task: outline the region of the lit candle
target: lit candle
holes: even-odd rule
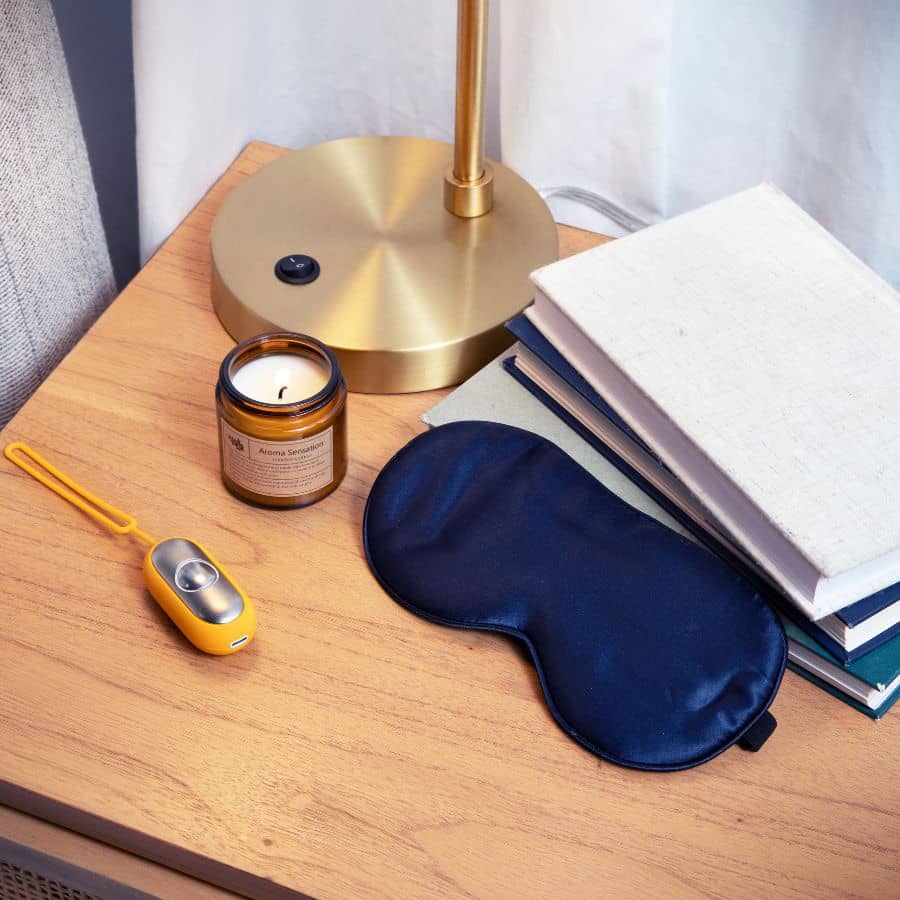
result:
[[[346,385],[337,360],[329,348],[311,336],[287,332],[276,332],[252,337],[233,348],[221,363],[215,394],[219,431],[220,465],[224,486],[240,499],[272,508],[294,508],[317,502],[337,488],[347,471]]]
[[[233,386],[241,393],[250,399],[270,404],[281,404],[294,403],[308,399],[322,390],[328,381],[329,374],[324,365],[317,360],[306,356],[289,353],[272,353],[249,360],[232,375]]]

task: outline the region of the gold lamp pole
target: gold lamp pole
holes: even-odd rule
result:
[[[352,391],[375,393],[411,392],[455,384],[469,376],[511,342],[502,325],[529,304],[533,292],[527,274],[558,257],[557,233],[547,205],[525,181],[504,165],[483,159],[488,0],[459,0],[455,145],[416,137],[361,137],[332,141],[291,152],[245,180],[223,203],[212,229],[212,301],[225,328],[237,341],[266,330],[289,330],[313,335],[333,347]]]
[[[484,111],[485,103],[488,1],[481,0],[458,0],[457,70],[455,126],[455,139],[453,164],[446,174],[444,184],[444,203],[447,210],[455,215],[466,218],[478,217],[490,211],[493,204],[493,171],[484,161]]]

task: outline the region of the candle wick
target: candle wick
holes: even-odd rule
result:
[[[284,391],[285,392],[288,388],[287,384],[286,386],[281,387],[281,388],[278,393],[278,398],[279,400],[283,398]]]

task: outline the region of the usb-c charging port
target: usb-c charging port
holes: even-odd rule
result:
[[[230,645],[231,648],[236,648],[244,643],[248,640],[248,636],[245,635],[231,642]]]

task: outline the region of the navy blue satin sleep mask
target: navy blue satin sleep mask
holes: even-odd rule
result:
[[[367,502],[363,527],[366,556],[377,579],[395,600],[414,613],[444,625],[504,632],[522,640],[531,652],[550,712],[566,733],[600,757],[625,766],[651,770],[678,770],[705,762],[737,742],[757,750],[775,726],[768,708],[779,686],[785,665],[786,643],[781,624],[754,588],[724,561],[620,500],[552,443],[527,431],[494,423],[460,421],[417,436],[391,460],[376,479]]]

